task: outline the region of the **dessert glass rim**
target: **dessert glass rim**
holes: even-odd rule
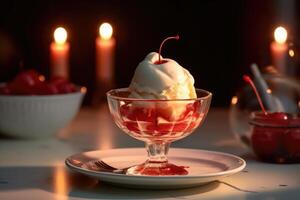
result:
[[[119,96],[112,94],[112,93],[116,91],[119,92],[128,92],[129,90],[128,86],[127,88],[120,88],[112,89],[110,90],[106,93],[107,97],[117,100],[132,101],[136,101],[153,102],[163,102],[180,101],[185,101],[200,100],[204,100],[208,99],[212,97],[212,93],[208,91],[203,89],[195,88],[196,91],[206,93],[205,96],[195,98],[183,99],[143,99],[139,98],[125,97]]]

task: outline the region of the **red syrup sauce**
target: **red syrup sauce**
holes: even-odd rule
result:
[[[142,175],[153,176],[159,176],[178,175],[188,175],[188,171],[184,168],[189,168],[185,166],[177,166],[173,164],[167,163],[162,165],[164,166],[160,167],[148,167],[149,163],[147,164],[140,165],[134,170]]]
[[[194,102],[186,105],[186,109],[179,117],[176,121],[172,120],[170,114],[167,109],[161,108],[154,108],[138,107],[130,106],[125,104],[120,107],[120,113],[123,119],[122,124],[130,131],[135,134],[140,134],[142,133],[147,135],[156,137],[161,136],[171,136],[172,133],[174,137],[177,134],[187,133],[192,131],[196,128],[200,121],[200,115],[199,111],[200,107],[200,102]],[[163,119],[163,123],[157,119]]]

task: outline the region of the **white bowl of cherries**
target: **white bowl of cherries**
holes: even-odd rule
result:
[[[33,70],[27,70],[19,73],[11,82],[5,83],[0,86],[0,133],[14,137],[21,138],[43,138],[53,136],[61,128],[71,121],[77,113],[81,105],[84,96],[86,92],[86,88],[76,86],[67,80],[59,77],[46,81],[44,76]]]

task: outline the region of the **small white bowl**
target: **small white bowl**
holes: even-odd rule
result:
[[[60,129],[67,125],[75,116],[79,110],[84,96],[86,92],[86,88],[81,88],[78,92],[54,95],[36,95],[30,96],[22,95],[0,95],[0,133],[19,138],[46,138],[54,135]]]

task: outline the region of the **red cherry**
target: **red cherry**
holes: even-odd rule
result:
[[[69,88],[71,92],[76,92],[77,90],[76,86],[72,83],[69,83]]]
[[[42,83],[44,84],[39,84],[41,85],[37,86],[36,90],[37,88],[37,94],[42,95],[49,95],[58,94],[58,90],[56,86],[50,83]]]
[[[24,71],[18,74],[11,83],[11,88],[13,93],[16,94],[21,94],[32,95],[37,94],[36,87],[44,81],[44,77],[43,79],[40,74],[34,70],[26,70],[28,71]]]
[[[23,71],[16,75],[16,76],[12,82],[8,83],[6,87],[0,87],[0,94],[5,94],[28,95],[48,95],[61,93],[67,93],[76,92],[77,90],[76,86],[68,81],[67,79],[61,77],[57,77],[53,78],[50,82],[45,82],[45,77],[38,73],[37,71],[33,70],[25,70],[27,71]]]
[[[58,88],[58,93],[61,94],[67,93],[71,93],[76,91],[76,88],[74,84],[70,83],[62,83],[58,85],[56,85],[57,90]]]
[[[159,60],[154,63],[154,64],[158,65],[163,64],[168,62],[168,60]],[[160,58],[159,57],[159,59],[160,59]]]
[[[21,84],[16,82],[12,82],[10,85],[11,87],[12,93],[16,95],[32,95],[36,94],[36,92],[34,88],[34,84],[33,86],[27,85],[24,84],[24,85]]]
[[[155,64],[160,65],[158,64],[163,64],[169,61],[165,60],[161,60],[161,51],[163,46],[165,42],[171,39],[174,39],[179,40],[179,35],[176,36],[170,37],[168,37],[162,41],[162,42],[159,49],[159,60],[154,63]]]
[[[295,158],[296,156],[299,160],[300,156],[300,128],[290,128],[284,135],[283,143],[284,145],[285,150],[287,151],[289,156]]]
[[[58,90],[56,86],[50,83],[48,83],[47,82],[46,87],[48,91],[48,94],[58,94]]]
[[[40,78],[41,74],[37,72],[37,71],[33,69],[28,69],[30,70],[23,71],[26,73],[34,79],[37,80],[38,79],[42,81]]]
[[[51,79],[50,84],[56,87],[57,89],[59,94],[70,93],[77,91],[76,86],[68,81],[68,80],[62,77],[55,77]]]
[[[29,86],[33,86],[34,85],[38,82],[39,82],[43,81],[39,78],[40,76],[40,74],[34,70],[26,70],[28,71],[24,71],[18,74],[13,81],[14,82],[20,84],[25,84]]]

